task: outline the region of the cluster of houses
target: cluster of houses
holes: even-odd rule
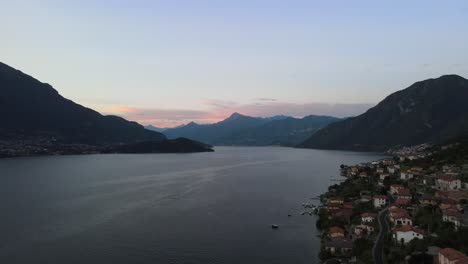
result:
[[[341,174],[351,180],[363,180],[376,186],[373,193],[361,193],[359,200],[354,197],[344,197],[330,196],[323,208],[329,212],[331,218],[342,220],[345,226],[333,226],[328,230],[325,248],[329,253],[336,256],[350,254],[353,247],[353,241],[358,238],[374,239],[378,230],[377,217],[377,212],[384,209],[388,209],[387,218],[388,222],[391,226],[392,237],[395,244],[406,244],[415,239],[421,239],[431,234],[419,227],[414,217],[418,211],[426,206],[431,206],[442,213],[442,221],[452,224],[455,230],[461,227],[468,226],[468,184],[462,181],[462,171],[468,169],[466,165],[462,168],[452,165],[447,165],[440,168],[435,166],[424,169],[420,167],[407,167],[401,160],[425,157],[432,154],[423,151],[429,146],[423,145],[418,147],[403,149],[400,154],[402,158],[388,158],[373,162],[359,164],[352,166],[342,166]],[[446,263],[455,264],[468,263],[465,255],[453,249],[441,249],[434,257],[440,263]],[[359,223],[350,220],[357,217],[352,213],[354,205],[368,201],[373,205],[374,211],[361,213]]]
[[[325,244],[325,248],[330,254],[338,256],[350,256],[352,252],[353,246],[352,239],[347,236],[345,229],[338,226],[333,226],[329,228],[327,233],[328,239]]]
[[[411,160],[419,159],[427,157],[433,154],[431,153],[433,152],[428,151],[432,146],[432,145],[425,143],[423,144],[412,146],[393,149],[388,150],[387,153],[394,156],[398,156],[400,159],[400,161]]]
[[[339,226],[333,226],[328,229],[327,235],[327,240],[325,244],[325,248],[330,254],[335,255],[346,256],[350,256],[353,246],[352,240],[346,233],[345,229]],[[327,204],[323,207],[329,212],[331,218],[338,220],[341,222],[350,224],[354,206],[352,202],[345,202],[344,198],[340,197],[332,197],[327,200]]]

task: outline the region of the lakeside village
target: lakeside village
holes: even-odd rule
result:
[[[455,143],[448,145],[433,147],[426,144],[397,150],[391,150],[392,158],[350,166],[341,165],[341,175],[346,178],[340,183],[329,187],[328,192],[321,196],[322,205],[318,211],[317,227],[322,231],[320,259],[325,263],[428,263],[451,264],[468,264],[468,188],[468,144]]]

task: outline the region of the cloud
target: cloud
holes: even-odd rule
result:
[[[193,121],[201,123],[207,123],[214,122],[218,121],[218,118],[209,116],[212,114],[210,112],[197,110],[173,109],[148,109],[144,108],[122,107],[115,107],[109,109],[105,111],[105,114],[111,114],[121,116],[129,120],[136,121],[140,123],[145,125],[150,124],[160,127],[171,127],[187,123]]]
[[[260,117],[265,117],[277,115],[287,115],[297,117],[303,117],[309,115],[326,115],[340,117],[356,116],[364,112],[374,105],[370,104],[347,104],[339,103],[335,104],[325,103],[297,103],[262,100],[255,102],[243,104],[232,101],[212,99],[204,99],[203,104],[208,108],[207,110],[175,109],[152,109],[125,107],[117,107],[109,109],[104,113],[118,115],[130,120],[136,121],[142,124],[151,124],[160,127],[172,127],[193,121],[199,123],[212,123],[220,121],[230,116],[234,111],[245,115]]]

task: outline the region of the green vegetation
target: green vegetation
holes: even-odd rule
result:
[[[322,208],[323,209],[320,209],[318,214],[319,216],[319,218],[316,223],[316,227],[320,230],[326,230],[329,228],[333,226],[344,226],[347,224],[340,219],[334,218],[332,218],[330,214],[327,210]]]
[[[358,239],[353,242],[353,255],[357,257],[357,260],[359,264],[371,264],[373,263],[372,252],[373,242],[367,239],[361,238]]]
[[[374,193],[376,188],[374,184],[365,179],[353,178],[352,179],[348,179],[340,184],[336,184],[330,187],[330,189],[335,189],[335,193],[339,193],[340,197],[345,197],[350,199],[354,199],[360,197],[360,192],[363,190],[368,190]]]
[[[419,209],[416,215],[415,214],[415,219],[416,223],[418,223],[421,229],[426,230],[426,232],[432,233],[436,232],[444,226],[445,224],[442,220],[442,215],[438,207],[432,206],[426,206],[426,207]]]
[[[433,147],[433,151],[436,153],[426,158],[406,162],[407,166],[419,166],[424,168],[428,168],[432,166],[435,166],[439,168],[443,166],[443,165],[452,164],[459,166],[464,166],[462,165],[468,164],[468,139],[463,138],[458,140],[446,149],[442,150],[442,146]]]

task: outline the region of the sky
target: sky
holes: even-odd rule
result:
[[[414,82],[447,74],[458,74],[468,79],[468,1],[406,1],[379,1],[247,0],[227,1],[223,0],[109,1],[0,0],[0,61],[52,85],[65,97],[105,114],[116,114],[132,120],[161,127],[171,127],[190,122],[210,123],[222,120],[234,112],[255,116],[289,115],[299,117],[312,114],[331,115],[340,117],[358,115],[377,103],[393,92],[408,87]]]

